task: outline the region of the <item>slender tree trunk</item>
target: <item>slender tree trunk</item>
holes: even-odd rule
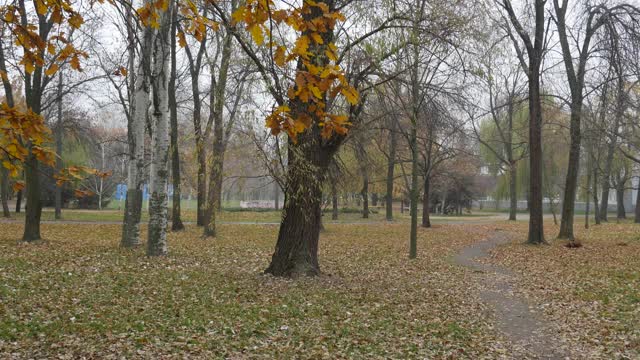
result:
[[[516,165],[513,161],[510,166],[509,175],[509,184],[510,202],[509,221],[516,221],[518,200],[517,193],[517,169]]]
[[[418,199],[418,161],[417,138],[416,124],[414,123],[411,130],[410,140],[411,144],[412,158],[411,190],[410,199],[410,214],[411,218],[409,258],[414,260],[417,256],[417,221]]]
[[[591,158],[589,156],[588,161],[587,171],[586,188],[586,197],[585,216],[584,225],[585,229],[589,228],[590,205],[591,191],[591,185],[592,179],[591,181],[592,173],[592,166],[593,166]]]
[[[274,204],[275,210],[279,210],[280,206],[280,187],[277,181],[274,181],[274,185],[273,189],[274,193]]]
[[[598,174],[597,172],[598,166],[594,165],[593,168],[593,173],[592,178],[593,184],[593,188],[592,192],[594,208],[594,220],[596,225],[599,225],[601,221],[601,217],[599,213],[599,209],[598,204],[599,204],[598,193]]]
[[[369,218],[369,205],[368,196],[369,180],[368,175],[365,170],[363,178],[363,186],[361,190],[361,194],[363,203],[363,218]]]
[[[636,191],[636,196],[635,215],[634,221],[636,224],[640,224],[640,179],[638,182],[638,188]]]
[[[21,190],[19,190],[16,195],[16,205],[15,212],[17,213],[21,213],[21,207],[23,195],[23,191]]]
[[[170,122],[171,129],[170,134],[171,148],[172,182],[173,186],[172,207],[172,224],[171,231],[181,231],[185,228],[181,218],[181,176],[178,137],[179,133],[178,128],[176,90],[177,66],[176,51],[177,13],[175,7],[172,13],[171,38],[171,68],[169,84],[169,94]]]
[[[396,123],[395,119],[391,119],[391,124],[389,136],[389,141],[390,145],[389,152],[389,156],[387,166],[386,189],[386,198],[385,202],[386,210],[386,221],[393,221],[393,203],[394,181],[394,175],[396,155],[397,144]]]
[[[216,204],[220,204],[219,199],[221,192],[223,166],[224,138],[224,119],[223,115],[227,80],[228,71],[230,64],[231,57],[232,33],[228,31],[224,39],[219,77],[215,89],[214,120],[213,152],[210,172],[209,187],[209,193],[205,215],[205,223],[204,236],[209,237],[216,237],[216,226],[215,222]]]
[[[428,175],[425,175],[424,180],[423,206],[422,219],[422,227],[427,228],[431,228],[430,215],[430,179]]]
[[[125,211],[121,247],[135,247],[140,245],[140,224],[142,212],[144,175],[145,169],[145,158],[144,158],[146,118],[150,102],[149,97],[151,90],[150,78],[151,74],[151,65],[154,30],[149,26],[142,29],[142,44],[135,79],[135,87],[133,91],[133,101],[128,129],[129,159],[127,193],[125,203]]]
[[[601,220],[607,222],[608,220],[608,203],[611,184],[611,174],[614,157],[618,139],[618,128],[623,120],[622,118],[624,114],[624,80],[621,76],[618,81],[617,98],[617,103],[615,113],[615,118],[613,126],[611,130],[612,132],[607,150],[607,156],[603,175],[603,179],[600,214]]]
[[[332,201],[332,220],[338,220],[339,211],[338,208],[338,198],[336,181],[332,181],[331,187]]]
[[[9,177],[8,171],[5,167],[0,164],[0,198],[2,203],[3,213],[3,217],[7,218],[11,218],[10,210],[8,205],[9,189]]]
[[[624,203],[625,184],[623,181],[619,181],[616,187],[617,210],[617,218],[620,219],[626,219],[626,211]]]
[[[543,228],[543,207],[542,184],[542,117],[540,91],[540,78],[539,67],[532,64],[531,67],[536,69],[530,74],[529,89],[529,112],[530,124],[529,128],[530,150],[530,213],[528,243],[533,244],[540,244],[545,243]],[[538,59],[533,62],[542,60]]]
[[[150,186],[151,190],[149,206],[150,211],[147,256],[162,256],[167,254],[167,244],[166,240],[167,228],[167,212],[168,196],[167,192],[168,178],[169,140],[169,89],[171,54],[171,24],[174,2],[170,0],[168,9],[161,14],[161,27],[154,41],[154,65],[153,88],[153,120],[155,124],[152,136],[153,152],[152,168],[153,174]]]
[[[57,157],[56,158],[55,168],[57,172],[61,172],[63,165],[62,161],[63,131],[63,120],[62,116],[63,112],[62,106],[63,96],[62,92],[63,80],[63,71],[59,70],[58,74],[57,103],[57,122],[54,134],[55,134],[55,145]],[[62,218],[62,190],[61,186],[56,186],[54,191],[55,201],[55,219],[58,220]]]
[[[568,166],[565,184],[560,230],[558,237],[560,239],[567,239],[573,241],[575,239],[573,230],[574,218],[575,202],[577,190],[577,181],[579,173],[581,138],[580,124],[581,120],[582,102],[581,97],[579,102],[573,101],[571,108],[570,144]]]

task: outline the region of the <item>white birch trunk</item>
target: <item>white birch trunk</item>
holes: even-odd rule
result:
[[[169,81],[170,75],[169,68],[171,59],[170,54],[171,48],[170,43],[171,13],[173,9],[173,1],[170,1],[169,9],[161,14],[161,27],[154,41],[153,58],[154,56],[153,86],[152,123],[153,121],[152,148],[153,157],[151,167],[150,186],[150,203],[149,207],[150,217],[149,223],[147,256],[159,256],[166,255],[167,251],[166,235],[167,231],[167,214],[168,196],[167,192],[168,176],[167,168],[169,152]]]
[[[140,225],[142,206],[142,194],[145,163],[144,159],[145,139],[145,120],[150,101],[149,97],[151,88],[151,53],[154,34],[154,30],[150,27],[146,27],[142,30],[141,39],[141,49],[135,76],[135,86],[133,93],[128,129],[129,155],[127,192],[123,230],[121,245],[125,247],[134,247],[140,245]],[[151,0],[145,0],[146,4]]]

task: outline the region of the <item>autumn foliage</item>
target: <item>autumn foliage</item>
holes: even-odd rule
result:
[[[272,134],[276,135],[284,131],[295,141],[298,134],[315,125],[322,127],[322,136],[327,139],[335,133],[343,135],[348,131],[348,119],[346,115],[330,113],[326,108],[340,93],[352,106],[358,102],[358,93],[349,83],[343,71],[337,63],[337,48],[332,41],[334,28],[337,22],[346,20],[342,14],[329,8],[328,4],[308,0],[303,2],[301,6],[288,9],[278,9],[273,0],[251,0],[235,11],[232,16],[233,24],[243,24],[257,45],[268,47],[276,67],[285,68],[290,63],[297,64],[294,80],[286,92],[288,103],[278,104],[266,120],[266,126],[271,129]],[[295,31],[298,35],[291,49],[273,36],[272,29],[274,25],[283,25]],[[304,109],[292,109],[292,104],[303,104]]]

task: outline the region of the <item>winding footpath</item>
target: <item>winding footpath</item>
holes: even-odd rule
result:
[[[517,279],[517,275],[505,268],[482,263],[478,260],[489,257],[489,252],[497,246],[510,242],[509,234],[497,230],[494,234],[485,241],[476,243],[460,251],[453,260],[457,264],[472,269],[477,275],[481,287],[480,298],[493,313],[497,329],[504,334],[507,339],[535,359],[566,359],[570,357],[559,346],[560,340],[555,336],[550,325],[533,312],[528,302],[514,293],[514,283]]]

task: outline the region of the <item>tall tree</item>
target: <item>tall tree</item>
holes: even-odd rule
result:
[[[128,142],[129,148],[128,152],[129,158],[128,166],[127,189],[121,246],[126,247],[134,247],[140,245],[140,224],[142,212],[143,190],[145,167],[145,128],[147,113],[150,103],[152,60],[152,56],[154,37],[155,32],[148,21],[140,21],[141,26],[139,39],[141,43],[135,75],[135,84],[132,97],[131,115],[128,120]],[[151,8],[152,0],[145,0],[144,8]],[[131,33],[130,41],[137,38]],[[129,76],[134,76],[132,71]]]
[[[575,202],[579,170],[581,143],[581,129],[582,111],[584,98],[585,76],[587,69],[587,63],[592,54],[591,43],[594,34],[609,21],[610,22],[620,15],[619,12],[633,11],[633,7],[625,4],[609,7],[605,4],[589,5],[584,9],[586,21],[581,44],[576,44],[578,52],[577,67],[574,63],[574,50],[570,44],[570,39],[574,38],[569,33],[566,17],[570,0],[553,0],[555,11],[555,20],[558,30],[558,34],[562,51],[564,64],[571,95],[570,109],[571,109],[569,162],[567,171],[562,208],[562,217],[559,238],[575,241],[573,230]]]
[[[229,67],[231,62],[233,34],[228,30],[224,36],[221,53],[221,61],[218,78],[216,82],[212,84],[212,91],[214,95],[211,97],[214,101],[212,108],[213,124],[213,151],[210,169],[210,173],[208,197],[205,215],[205,221],[204,236],[208,236],[212,237],[216,236],[216,223],[215,214],[221,191],[224,149],[224,107]]]
[[[545,243],[543,227],[542,160],[542,112],[540,83],[541,69],[545,47],[545,31],[546,27],[545,16],[545,8],[546,0],[534,0],[532,9],[535,14],[534,23],[534,35],[533,40],[522,25],[515,12],[510,0],[501,0],[500,4],[506,12],[511,25],[507,25],[508,33],[513,43],[521,64],[529,80],[529,149],[530,187],[529,191],[530,211],[528,243],[533,244]],[[524,45],[524,51],[512,31],[512,27]]]
[[[196,194],[197,210],[196,222],[198,226],[205,226],[205,218],[207,189],[206,172],[207,158],[205,142],[209,136],[210,123],[205,125],[203,130],[202,117],[202,101],[200,87],[200,77],[203,67],[203,61],[206,53],[207,45],[207,36],[206,31],[194,32],[195,44],[189,44],[185,39],[181,44],[187,57],[190,77],[193,102],[193,121],[197,160],[198,165]],[[181,38],[184,39],[184,32],[180,28]],[[207,16],[206,7],[203,16]]]
[[[172,225],[171,227],[172,231],[181,231],[185,228],[181,218],[181,173],[178,137],[178,122],[176,92],[177,66],[177,51],[176,47],[177,27],[177,7],[174,6],[172,13],[171,30],[171,66],[169,84],[168,83],[170,116],[171,168],[173,190],[172,203],[172,211],[171,215]]]
[[[68,26],[72,29],[80,28],[84,20],[69,1],[51,1],[39,0],[29,4],[24,0],[19,0],[1,8],[3,15],[3,24],[8,30],[8,36],[19,48],[21,59],[16,62],[21,69],[25,95],[26,112],[6,104],[1,108],[3,122],[9,119],[19,120],[22,131],[5,133],[2,139],[5,152],[13,159],[8,165],[12,174],[16,178],[20,168],[24,167],[27,196],[27,204],[23,240],[29,242],[41,239],[40,222],[42,208],[40,186],[41,163],[52,167],[56,161],[53,152],[45,147],[49,131],[42,120],[43,98],[46,89],[61,65],[68,62],[74,70],[81,70],[80,58],[88,56],[85,52],[78,50],[67,37],[56,35]],[[8,82],[6,70],[0,76],[6,89]],[[4,54],[2,67],[6,69]]]
[[[166,234],[167,230],[167,212],[168,196],[167,192],[168,178],[169,143],[169,91],[171,55],[171,38],[172,16],[174,5],[174,1],[169,1],[168,8],[160,13],[160,27],[153,42],[152,103],[152,121],[154,122],[152,138],[151,140],[153,155],[151,166],[152,173],[150,186],[151,190],[149,207],[150,217],[149,222],[147,256],[161,256],[167,254]]]

